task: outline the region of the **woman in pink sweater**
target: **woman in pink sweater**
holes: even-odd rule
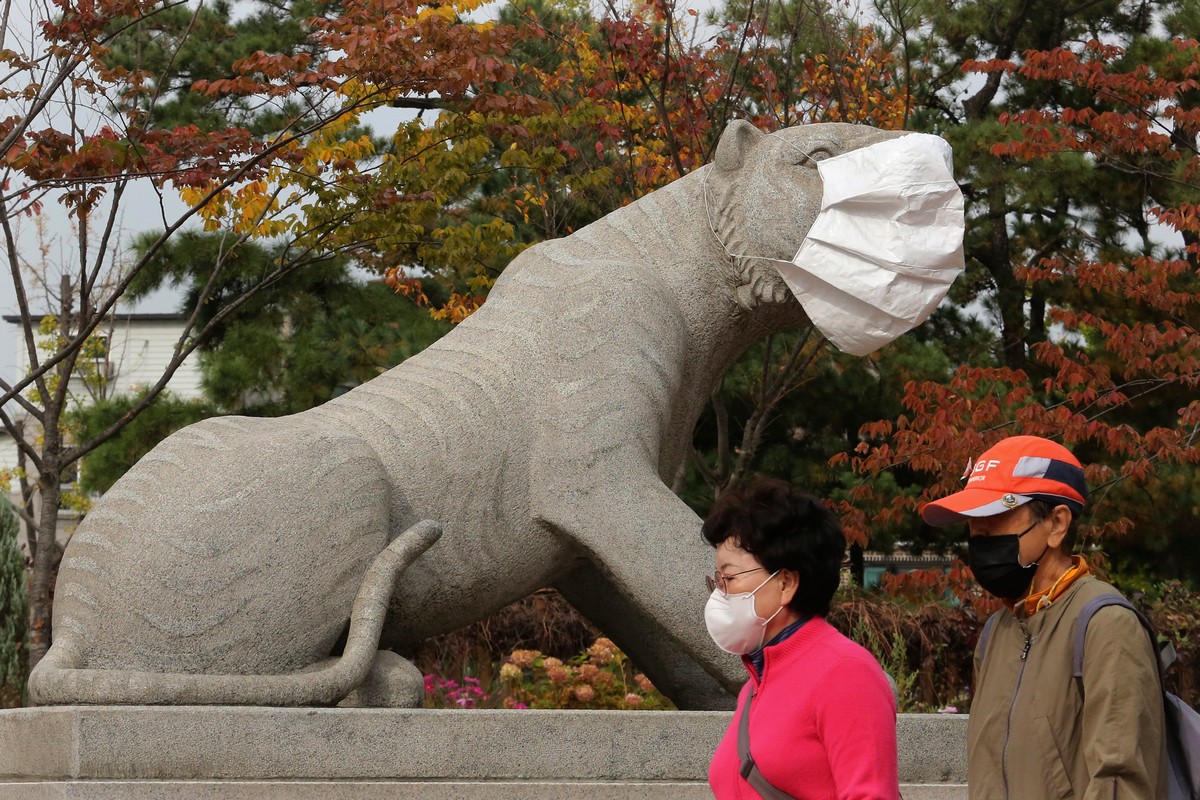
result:
[[[719,648],[742,656],[750,678],[740,693],[737,711],[710,764],[709,782],[717,800],[751,798],[811,800],[898,800],[895,698],[887,678],[871,654],[836,631],[824,619],[839,582],[846,540],[834,516],[816,498],[794,491],[782,480],[761,480],[741,491],[727,493],[717,502],[703,527],[703,535],[716,549],[716,571],[708,579],[711,595],[704,613],[709,630]]]

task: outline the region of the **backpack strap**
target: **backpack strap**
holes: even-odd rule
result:
[[[759,794],[765,800],[794,800],[792,796],[777,788],[766,779],[759,770],[750,753],[749,726],[750,710],[755,691],[751,689],[739,720],[738,741],[738,754],[740,762],[740,774]]]
[[[1082,694],[1083,690],[1083,657],[1087,626],[1095,612],[1104,607],[1116,605],[1132,610],[1150,637],[1152,645],[1158,656],[1165,720],[1165,743],[1168,762],[1166,792],[1164,796],[1170,800],[1200,800],[1200,715],[1178,697],[1166,690],[1163,682],[1167,668],[1174,662],[1176,655],[1172,644],[1160,648],[1154,628],[1148,618],[1121,595],[1102,595],[1091,599],[1085,603],[1075,624],[1074,639],[1073,673]]]
[[[1175,658],[1174,648],[1165,648],[1160,652],[1157,642],[1157,636],[1148,618],[1128,600],[1119,594],[1107,594],[1094,597],[1085,602],[1075,623],[1074,636],[1073,677],[1081,680],[1083,676],[1084,647],[1088,623],[1096,612],[1105,607],[1116,605],[1132,611],[1148,634],[1154,651],[1159,657],[1160,676]]]
[[[1003,609],[995,612],[987,618],[979,637],[976,650],[976,661],[975,665],[977,669],[984,660],[988,643],[994,627],[1003,611]]]

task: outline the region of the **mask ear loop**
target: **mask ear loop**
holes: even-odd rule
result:
[[[707,184],[709,177],[715,166],[711,163],[706,166],[702,182],[702,194],[704,202],[706,219],[711,234],[720,248],[731,260],[744,259],[764,260],[770,262],[776,262],[780,260],[769,257],[738,253],[733,253],[721,238],[713,219],[712,208]],[[786,140],[779,140],[784,144],[792,148],[806,160],[810,161],[819,170],[819,163],[812,156]]]
[[[706,166],[702,180],[702,193],[705,209],[706,222],[715,242],[731,261],[735,261],[739,258],[761,258],[756,256],[734,254],[720,237],[713,219],[712,208],[708,188],[708,179],[715,167],[713,163]]]
[[[748,593],[746,593],[746,596],[752,596],[764,586],[772,579],[777,575],[778,575],[781,570],[776,570],[762,582],[754,589]]]
[[[776,617],[780,614],[787,604],[782,602],[782,586],[781,588],[781,604],[777,610],[769,617],[763,622],[764,632],[766,626]],[[772,577],[779,574],[782,570],[777,570]],[[758,592],[758,589],[754,590]],[[762,589],[761,585],[759,588]],[[768,582],[770,579],[768,577]]]
[[[764,260],[773,264],[778,263],[786,263],[773,258],[748,254],[737,254],[732,252],[721,238],[714,222],[708,187],[708,180],[711,173],[715,168],[715,164],[711,163],[704,167],[704,173],[701,187],[706,219],[711,235],[718,246],[732,262],[742,259]],[[813,164],[820,175],[819,162],[807,153],[786,140],[781,140],[785,144],[793,149],[805,159]],[[761,324],[752,319],[751,323],[770,333]],[[813,330],[819,333],[814,324]]]
[[[1041,554],[1027,565],[1021,565],[1019,550],[1017,560],[1018,565],[1026,568],[1038,565],[1040,561],[1048,550],[1048,541]],[[1032,531],[1036,527],[1046,520],[1043,518],[1035,521],[1030,527],[1020,534],[1017,535],[1018,542],[1023,537]]]

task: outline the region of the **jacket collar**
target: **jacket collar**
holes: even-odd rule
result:
[[[823,617],[817,616],[811,618],[783,640],[764,646],[760,652],[762,657],[761,676],[750,655],[742,655],[742,661],[751,679],[756,687],[762,684],[773,665],[794,660],[810,648],[812,644],[832,628]]]

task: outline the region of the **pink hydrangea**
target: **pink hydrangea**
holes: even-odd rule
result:
[[[532,666],[537,657],[541,655],[537,650],[525,650],[519,649],[513,651],[510,655],[508,661],[520,668],[527,668]]]
[[[601,671],[596,665],[588,663],[580,666],[577,673],[580,679],[587,683],[591,683],[596,680]]]
[[[614,643],[606,637],[599,637],[596,642],[587,649],[591,660],[594,664],[605,665],[610,663],[617,653],[617,649]]]

